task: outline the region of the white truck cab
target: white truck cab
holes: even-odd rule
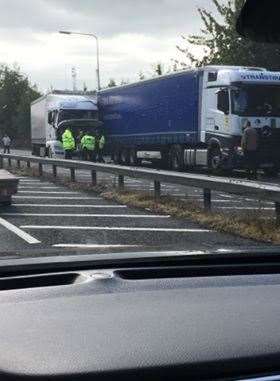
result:
[[[242,163],[240,146],[244,126],[249,120],[252,126],[258,130],[260,140],[259,165],[264,168],[273,168],[275,171],[280,168],[279,148],[280,144],[280,73],[270,72],[263,68],[253,68],[224,66],[209,66],[204,68],[201,110],[201,141],[207,144],[208,148],[212,149],[216,152],[212,157],[212,166],[221,166],[221,160],[223,166],[236,168]]]
[[[70,127],[75,137],[82,131],[93,131],[98,125],[98,115],[97,100],[95,96],[83,95],[70,93],[54,92],[42,97],[31,104],[31,125],[32,151],[34,155],[54,157],[64,157],[64,152],[61,141],[62,135],[66,128]]]

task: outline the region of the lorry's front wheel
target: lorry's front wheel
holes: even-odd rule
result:
[[[211,149],[208,154],[208,168],[211,173],[217,174],[221,169],[222,156],[220,150],[217,148],[213,149]]]

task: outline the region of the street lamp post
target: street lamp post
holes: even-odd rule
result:
[[[100,68],[99,49],[99,41],[98,37],[94,34],[86,33],[82,33],[67,31],[62,31],[58,32],[61,34],[72,35],[80,35],[84,36],[93,37],[96,41],[97,60],[97,67],[96,71],[97,77],[97,87],[99,91],[101,89],[100,74]]]

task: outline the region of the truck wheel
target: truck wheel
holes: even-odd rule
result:
[[[208,168],[212,173],[217,174],[221,169],[221,162],[222,158],[220,150],[217,148],[209,151],[208,158]]]
[[[120,154],[120,161],[122,165],[129,165],[129,151],[127,149],[123,149]]]
[[[129,165],[133,166],[137,166],[140,165],[140,159],[137,158],[137,151],[135,149],[131,149],[129,152]]]
[[[266,168],[263,170],[265,175],[265,176],[269,177],[273,177],[274,178],[278,176],[279,172],[279,168],[274,167],[272,168]]]
[[[180,146],[174,146],[171,148],[170,155],[170,169],[176,171],[181,171],[184,169],[184,165],[183,148]]]
[[[170,169],[170,157],[169,152],[168,150],[165,150],[161,151],[161,159],[159,163],[159,168],[162,169],[167,170],[165,169]]]
[[[113,160],[115,164],[121,164],[120,157],[120,153],[119,151],[115,151],[113,154]]]

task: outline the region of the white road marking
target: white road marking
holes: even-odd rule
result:
[[[27,190],[32,190],[36,189],[41,190],[56,190],[63,189],[63,188],[56,186],[52,187],[50,186],[36,185],[32,186],[30,185],[28,186],[18,186],[18,189]]]
[[[78,226],[74,226],[40,225],[24,225],[20,227],[23,229],[42,230],[80,230],[113,231],[136,231],[159,232],[167,232],[190,233],[207,233],[214,232],[211,230],[201,229],[197,229],[163,228],[152,228],[146,227],[148,228],[130,227],[112,227],[104,226],[106,227]]]
[[[79,192],[62,191],[41,191],[27,190],[25,191],[18,191],[18,194],[58,194],[75,195],[79,195]]]
[[[218,207],[218,209],[225,209],[242,210],[275,210],[275,208],[261,207]]]
[[[58,248],[92,248],[90,249],[99,248],[132,248],[143,247],[140,245],[115,245],[89,244],[56,244],[52,246]]]
[[[226,198],[233,198],[233,196],[224,194],[219,194],[219,196]]]
[[[41,181],[39,180],[35,180],[25,179],[27,180],[20,179],[20,183],[25,183],[23,184],[28,183],[41,183]]]
[[[65,214],[45,213],[0,213],[1,216],[10,217],[18,217],[16,216],[23,217],[74,217],[85,218],[89,217],[100,218],[141,218],[143,219],[148,218],[152,218],[154,219],[159,218],[166,219],[170,218],[170,215],[140,215],[118,214],[71,214],[63,213]]]
[[[14,206],[23,207],[38,207],[57,208],[90,208],[95,209],[95,208],[99,209],[108,208],[127,208],[127,206],[125,205],[87,205],[79,204],[81,205],[63,204],[64,205],[56,204],[28,204],[22,203],[24,204],[16,203],[11,204]]]
[[[241,201],[235,200],[227,200],[213,199],[215,200],[211,200],[212,202],[217,203],[232,203],[230,204],[235,203],[241,203]],[[202,199],[198,200],[195,201],[205,201]]]
[[[42,243],[30,235],[4,219],[0,217],[0,225],[1,225],[21,238],[30,244],[35,244]]]
[[[100,197],[71,197],[65,196],[67,197],[53,196],[54,197],[48,196],[13,196],[13,199],[43,199],[60,200],[102,200],[102,198]]]

